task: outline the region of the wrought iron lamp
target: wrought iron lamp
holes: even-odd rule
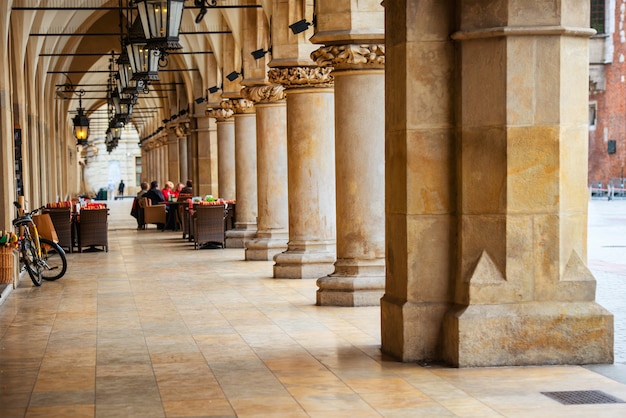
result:
[[[182,49],[182,45],[179,42],[179,35],[185,0],[135,0],[138,10],[146,40],[150,48],[162,50],[171,50]]]
[[[136,80],[159,81],[158,72],[160,53],[157,49],[152,49],[148,44],[143,32],[141,20],[136,19],[131,28],[128,37],[125,42],[126,48],[133,74],[132,80]]]
[[[82,106],[82,97],[85,93],[85,91],[81,89],[80,91],[76,93],[79,97],[79,105],[76,116],[73,119],[73,133],[78,145],[86,145],[88,140],[89,134],[89,129],[90,121],[84,113],[84,110]]]

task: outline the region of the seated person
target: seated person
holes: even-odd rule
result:
[[[172,207],[168,203],[168,202],[177,200],[177,196],[174,191],[174,185],[172,181],[167,181],[162,191],[166,205],[167,211],[167,222],[164,229],[173,230],[177,230],[176,213],[176,209],[172,210]]]
[[[192,182],[191,180],[187,180],[186,182],[186,186],[180,190],[180,194],[188,195],[192,195],[193,192],[192,187]]]
[[[153,205],[159,204],[165,202],[165,198],[162,192],[159,188],[159,184],[158,181],[152,181],[150,184],[150,189],[142,196],[149,199]]]
[[[154,205],[165,203],[165,199],[161,190],[160,190],[158,181],[152,181],[150,184],[150,188],[143,196],[144,198],[148,198],[153,206]],[[157,224],[158,229],[162,230],[166,229],[164,224]]]

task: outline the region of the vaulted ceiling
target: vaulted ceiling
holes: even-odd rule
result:
[[[45,77],[43,97],[55,97],[61,114],[66,113],[71,117],[78,105],[78,96],[71,91],[85,90],[82,105],[93,120],[106,120],[107,90],[111,61],[117,59],[122,50],[121,39],[128,34],[130,25],[137,17],[136,5],[130,0],[14,0],[12,8],[12,33],[18,25],[22,31],[18,54],[32,55],[33,70]],[[216,6],[210,6],[210,0],[186,0],[181,27],[180,43],[184,48],[167,55],[167,63],[159,71],[159,80],[151,82],[145,92],[140,93],[131,122],[138,129],[140,137],[148,135],[161,124],[163,120],[193,105],[198,98],[207,98],[207,88],[216,85],[230,91],[239,91],[241,79],[231,83],[222,76],[233,70],[239,71],[243,68],[242,55],[244,33],[257,32],[244,30],[244,11],[262,14],[262,25],[270,21],[271,1],[227,0],[214,2]],[[203,1],[207,13],[201,19],[199,15]]]

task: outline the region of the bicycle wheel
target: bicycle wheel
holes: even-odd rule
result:
[[[37,261],[39,258],[37,254],[37,250],[35,246],[30,237],[24,239],[22,243],[22,255],[21,257],[25,267],[32,281],[35,286],[41,286],[42,282],[41,267]]]
[[[42,250],[42,262],[41,275],[43,279],[50,281],[56,280],[62,277],[65,273],[67,269],[67,262],[64,250],[56,243],[44,238],[40,238],[40,242]]]

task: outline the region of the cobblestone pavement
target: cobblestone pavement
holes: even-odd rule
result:
[[[596,301],[614,314],[614,323],[615,341],[614,345],[615,363],[626,363],[626,200],[592,200],[589,205],[588,230],[588,265],[595,277],[597,282]]]

